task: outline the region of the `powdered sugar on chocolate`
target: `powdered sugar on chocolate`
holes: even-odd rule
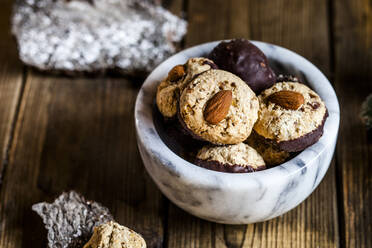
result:
[[[156,5],[150,1],[142,0],[102,0],[82,1],[76,0],[72,1],[56,0],[17,0],[15,4],[12,22],[12,31],[17,40],[20,58],[24,63],[42,70],[58,71],[72,74],[82,72],[99,72],[109,70],[114,70],[124,74],[136,74],[140,72],[149,72],[158,64],[172,54],[175,50],[174,42],[179,42],[186,32],[186,22],[172,14],[160,6]]]

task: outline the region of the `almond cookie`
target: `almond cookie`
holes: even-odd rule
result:
[[[251,172],[266,169],[265,163],[263,159],[259,153],[254,149],[248,145],[243,143],[240,143],[235,145],[221,146],[217,146],[213,147],[209,146],[205,146],[199,151],[197,155],[196,164],[204,168],[224,172],[242,173],[247,172]]]
[[[258,111],[259,105],[257,97],[247,84],[234,74],[221,70],[213,69],[201,74],[191,81],[182,93],[180,97],[178,118],[185,128],[193,137],[210,142],[217,145],[230,144],[236,144],[245,140],[250,134],[258,116]]]
[[[211,60],[204,58],[191,58],[183,65],[177,65],[170,70],[166,79],[160,83],[157,89],[156,99],[156,103],[159,110],[161,114],[165,117],[171,118],[175,116],[177,112],[177,108],[179,96],[185,87],[193,78],[199,74],[208,70],[218,68]]]
[[[326,107],[324,103],[318,95],[304,84],[291,82],[281,82],[262,92],[258,97],[260,102],[259,118],[254,127],[254,129],[258,134],[279,147],[280,150],[291,152],[295,152],[300,151],[313,144],[322,136],[324,123],[328,115]]]
[[[289,152],[281,150],[276,146],[266,140],[261,136],[260,136],[254,131],[253,130],[251,134],[245,142],[246,143],[257,151],[263,158],[267,166],[273,166],[278,165],[284,162],[289,158],[290,154]]]
[[[90,240],[85,244],[83,248],[146,248],[146,244],[144,239],[137,233],[130,229],[115,222],[111,221],[101,225],[94,228],[94,232]]]

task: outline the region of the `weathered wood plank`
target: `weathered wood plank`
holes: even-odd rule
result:
[[[264,41],[283,46],[303,56],[308,59],[317,66],[328,76],[330,76],[330,48],[328,14],[327,1],[317,0],[313,1],[309,0],[304,1],[292,0],[283,0],[267,1],[252,1],[249,7],[251,32],[251,38]]]
[[[13,1],[8,0],[0,2],[0,28],[1,32],[0,47],[0,118],[0,152],[1,156],[0,169],[0,183],[1,185],[2,172],[7,163],[7,151],[10,141],[12,128],[12,124],[14,119],[21,92],[22,84],[23,70],[22,66],[17,57],[17,52],[16,45],[10,33],[10,19],[11,5]]]
[[[161,0],[161,3],[163,7],[167,9],[174,14],[182,18],[184,18],[184,15],[187,13],[184,13],[184,8],[183,10],[184,4],[184,0]]]
[[[41,222],[30,209],[33,203],[44,200],[51,200],[63,191],[74,189],[80,192],[88,198],[101,202],[110,209],[117,221],[144,234],[156,247],[161,246],[163,237],[162,217],[161,215],[162,199],[161,195],[144,170],[136,145],[133,115],[134,102],[138,90],[130,81],[122,79],[75,79],[47,76],[32,72],[27,80],[10,156],[10,160],[0,197],[1,206],[0,215],[2,235],[0,241],[0,247],[24,247],[32,242],[35,247],[45,246]]]
[[[270,42],[281,45],[297,52],[306,57],[315,64],[328,75],[330,74],[330,55],[327,14],[327,1],[291,1],[287,0],[267,1],[200,1],[189,0],[188,5],[189,32],[186,38],[186,45],[190,46],[213,40],[237,37],[242,37]],[[295,209],[280,217],[267,222],[250,225],[233,226],[216,224],[200,220],[185,213],[172,204],[170,206],[168,224],[168,247],[338,247],[338,227],[334,162],[328,172],[328,173],[319,187],[307,200]],[[185,232],[179,230],[190,230]]]
[[[357,0],[355,1],[334,1],[334,29],[335,51],[335,75],[336,91],[338,95],[341,107],[341,126],[337,151],[338,174],[342,181],[342,191],[340,195],[343,197],[342,220],[344,225],[341,231],[345,237],[342,241],[344,247],[372,247],[372,240],[369,234],[372,233],[372,169],[372,142],[368,141],[363,125],[359,116],[361,104],[367,95],[372,93],[372,2],[367,0]]]

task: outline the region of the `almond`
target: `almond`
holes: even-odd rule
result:
[[[204,110],[204,118],[208,123],[213,124],[217,124],[224,119],[228,112],[232,102],[232,91],[230,90],[222,90],[214,95],[206,104],[206,106]]]
[[[276,92],[268,96],[268,101],[269,101],[278,105],[286,109],[293,110],[297,110],[303,103],[304,105],[304,98],[302,94],[294,91],[282,90],[283,91]]]
[[[180,79],[185,75],[185,70],[183,65],[176,65],[169,71],[168,76],[166,80],[172,82],[178,81]]]

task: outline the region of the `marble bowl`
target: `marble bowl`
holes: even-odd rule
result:
[[[191,214],[210,221],[229,224],[245,224],[259,222],[274,218],[285,213],[295,207],[307,198],[320,183],[330,165],[336,143],[339,124],[339,104],[333,88],[322,72],[306,59],[293,52],[281,47],[261,42],[251,41],[266,54],[273,69],[278,73],[295,75],[312,88],[319,94],[326,104],[329,114],[324,127],[324,134],[318,142],[300,153],[292,159],[276,167],[257,172],[237,174],[213,171],[199,167],[183,159],[169,149],[162,140],[154,126],[153,107],[157,84],[166,76],[168,71],[175,65],[184,63],[188,58],[202,56],[208,54],[220,41],[216,41],[192,47],[176,54],[159,65],[147,78],[138,94],[135,106],[135,123],[139,150],[147,171],[161,191],[175,204]]]

